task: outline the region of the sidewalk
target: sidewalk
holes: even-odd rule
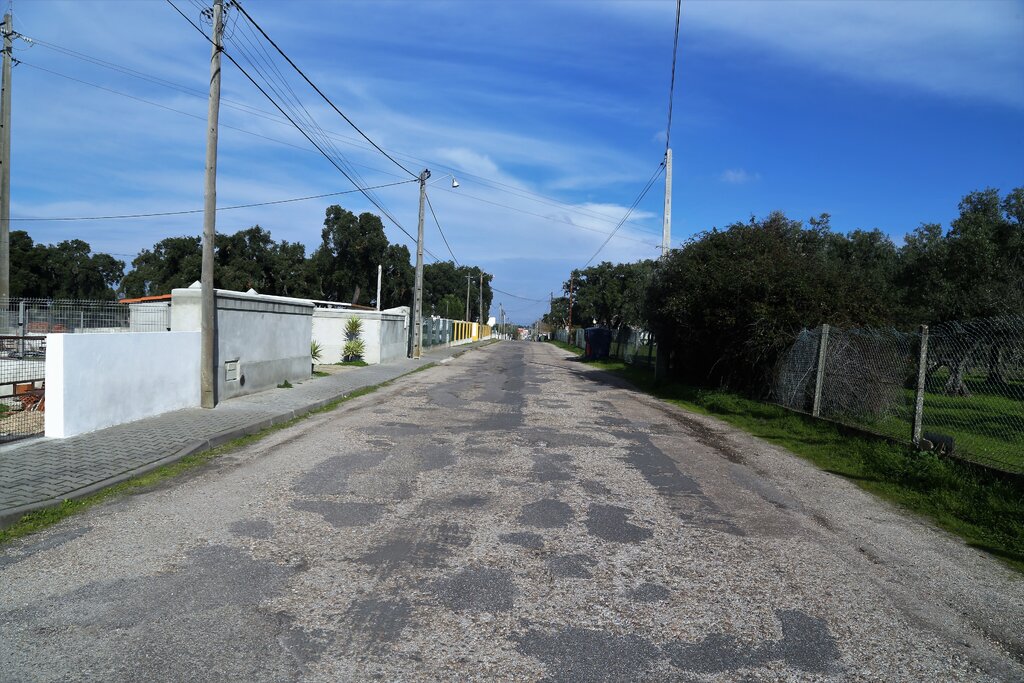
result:
[[[487,343],[479,342],[473,344],[425,351],[421,360],[403,359],[385,364],[368,366],[303,382],[290,389],[273,389],[225,401],[212,410],[194,408],[177,411],[65,439],[38,438],[4,447],[0,452],[0,530],[11,524],[27,512],[60,504],[63,500],[78,498],[193,454],[313,411],[353,391],[395,379],[429,363],[441,361]]]

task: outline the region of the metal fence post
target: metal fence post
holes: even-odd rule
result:
[[[920,325],[920,343],[916,391],[912,429],[912,443],[916,446],[920,445],[923,423],[923,413],[928,351],[928,325]]]
[[[24,357],[25,351],[25,345],[24,338],[26,335],[27,326],[26,315],[26,303],[23,298],[19,303],[19,310],[18,325],[19,329],[18,333],[21,338],[19,346],[19,352],[23,358]]]
[[[815,392],[814,393],[812,409],[812,415],[816,417],[820,417],[821,402],[824,378],[826,356],[827,350],[829,331],[829,324],[822,324],[820,330],[820,334],[816,374]]]

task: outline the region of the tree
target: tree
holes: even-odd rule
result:
[[[125,276],[121,284],[121,290],[126,297],[136,297],[169,294],[173,288],[185,288],[201,278],[202,249],[200,237],[183,236],[166,238],[155,244],[151,250],[143,249],[132,262],[133,269]]]
[[[307,263],[307,273],[316,298],[355,303],[372,301],[376,291],[377,265],[383,265],[386,271],[382,307],[411,304],[412,268],[407,247],[389,244],[380,217],[365,212],[358,217],[337,205],[332,205],[326,209],[321,245],[313,254]]]
[[[11,275],[11,296],[62,299],[111,300],[115,298],[115,288],[124,276],[124,263],[107,254],[99,253],[93,254],[89,244],[81,240],[67,240],[54,245],[35,244],[25,231],[12,231],[10,235]]]
[[[437,315],[444,315],[446,299],[450,317],[461,320],[465,315],[465,301],[468,275],[470,294],[470,320],[476,320],[479,314],[479,288],[481,267],[468,265],[456,266],[452,261],[443,261],[424,265],[424,296],[423,309],[426,315],[435,310]],[[484,286],[483,295],[484,313],[483,323],[487,320],[493,299],[493,293],[490,285],[493,275],[484,273]],[[456,299],[460,305],[455,306]]]

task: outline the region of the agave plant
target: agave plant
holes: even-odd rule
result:
[[[353,339],[346,342],[343,349],[344,360],[348,361],[357,360],[361,360],[365,352],[365,345],[362,339]]]
[[[322,345],[316,340],[311,340],[311,359],[314,364],[318,363],[322,360],[323,349]]]

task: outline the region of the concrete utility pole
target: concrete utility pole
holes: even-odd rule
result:
[[[670,148],[666,150],[665,162],[666,166],[665,175],[665,189],[662,248],[662,256],[666,256],[670,250],[671,236],[671,212],[672,208],[671,204],[672,182],[672,152]]]
[[[470,321],[469,305],[470,295],[470,291],[471,275],[467,275],[467,286],[466,303],[465,318],[466,322]]]
[[[214,408],[216,404],[217,373],[216,368],[216,307],[214,285],[214,255],[216,208],[216,175],[219,108],[221,84],[221,69],[223,0],[214,0],[213,10],[212,49],[211,57],[205,180],[201,283],[201,403],[203,408]]]
[[[414,306],[413,316],[414,320],[412,358],[417,359],[421,358],[422,330],[423,264],[424,240],[424,218],[426,190],[426,182],[431,176],[429,169],[424,169],[419,176],[420,193],[419,201],[417,251],[415,277]]]
[[[377,282],[377,294],[376,299],[377,305],[376,307],[379,312],[382,308],[381,303],[381,296],[382,274],[382,265],[378,265]]]
[[[482,327],[486,322],[483,316],[483,309],[482,304],[483,296],[483,273],[481,269],[480,276],[479,306],[479,323]]]
[[[13,22],[11,13],[6,13],[2,27],[3,39],[2,74],[2,92],[0,92],[0,299],[7,299],[10,295],[10,261],[9,238],[10,212],[11,106],[12,46]]]

